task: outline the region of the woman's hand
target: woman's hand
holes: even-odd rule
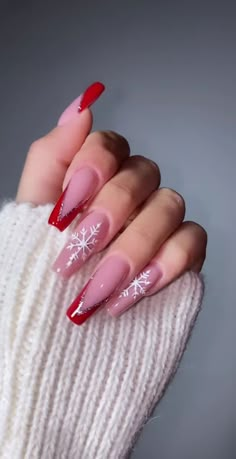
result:
[[[100,262],[86,285],[69,308],[67,314],[70,319],[77,324],[83,323],[100,305],[105,304],[110,314],[114,316],[121,314],[144,296],[155,294],[187,270],[201,271],[205,257],[207,238],[205,230],[195,222],[184,222],[185,208],[184,198],[174,190],[160,187],[160,172],[157,165],[143,156],[131,156],[128,142],[121,136],[113,132],[94,132],[89,135],[92,125],[92,114],[86,106],[79,115],[76,108],[78,104],[78,99],[64,112],[56,128],[44,137],[34,142],[30,148],[17,195],[17,202],[29,201],[37,205],[58,201],[49,219],[49,223],[63,231],[80,212],[78,225],[52,267],[63,277],[68,277],[77,272],[89,257],[109,246],[108,250]]]

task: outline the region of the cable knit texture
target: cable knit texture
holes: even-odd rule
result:
[[[35,208],[28,204],[6,203],[0,215],[0,377],[0,458],[12,459],[118,459],[127,457],[141,428],[150,415],[156,403],[160,398],[179,362],[195,319],[199,310],[203,290],[201,279],[192,272],[187,273],[157,295],[146,298],[119,318],[111,318],[103,308],[82,326],[77,327],[67,319],[65,313],[67,307],[75,297],[88,278],[100,256],[93,257],[78,274],[66,281],[60,278],[49,268],[68,237],[69,229],[62,233],[47,225],[47,219],[53,205],[40,206]]]

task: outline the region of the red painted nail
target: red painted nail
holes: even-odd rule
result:
[[[82,303],[88,286],[90,282],[90,280],[89,280],[79,295],[73,302],[68,309],[66,313],[67,317],[74,323],[77,325],[82,325],[90,316],[94,314],[101,305],[104,302],[101,302],[97,305],[83,313],[78,314],[77,312]]]
[[[59,119],[57,124],[60,126],[64,125],[75,117],[78,117],[81,111],[95,102],[102,93],[106,87],[102,83],[98,82],[95,82],[87,88],[84,92],[74,99],[64,111],[61,115]],[[79,130],[79,124],[78,127]],[[78,120],[79,122],[79,117]]]
[[[102,83],[98,82],[95,82],[86,89],[82,96],[82,99],[81,99],[78,111],[81,112],[86,108],[87,108],[97,100],[105,89],[105,87]]]
[[[65,189],[55,206],[48,220],[49,224],[54,226],[60,231],[64,231],[65,228],[69,225],[82,209],[85,203],[84,203],[78,207],[76,207],[63,217],[61,216],[62,214],[63,205],[64,197],[66,193],[67,189]]]

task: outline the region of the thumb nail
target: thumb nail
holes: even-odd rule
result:
[[[91,85],[78,97],[67,107],[60,117],[57,124],[59,126],[63,125],[69,121],[76,116],[77,116],[85,109],[92,105],[100,96],[105,89],[105,87],[101,82],[96,82]]]

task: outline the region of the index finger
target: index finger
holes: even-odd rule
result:
[[[88,108],[101,94],[105,86],[97,82],[86,88],[88,89],[72,102],[63,113],[59,119],[58,126],[45,136],[33,142],[29,150],[16,197],[17,202],[30,202],[36,204],[44,204],[56,201],[61,193],[63,181],[68,167],[76,154],[83,144],[92,127],[92,114]]]

